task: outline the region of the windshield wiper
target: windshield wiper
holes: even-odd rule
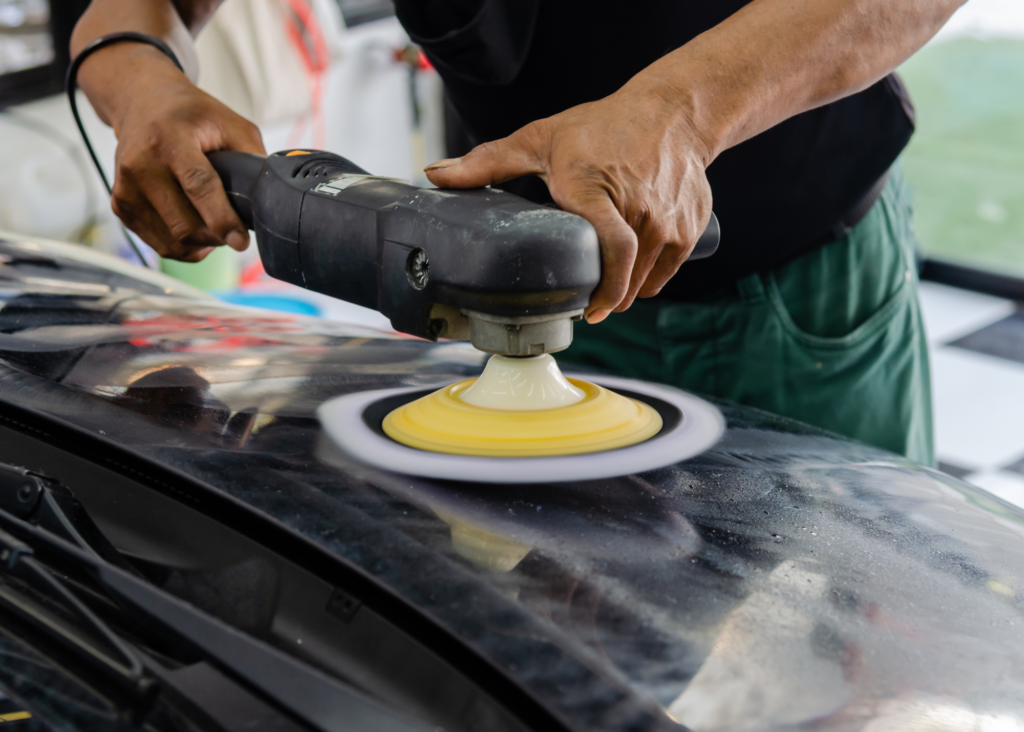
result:
[[[65,648],[71,651],[106,682],[113,685],[126,698],[127,706],[136,718],[143,716],[150,707],[158,691],[156,680],[147,672],[139,655],[125,643],[85,604],[35,559],[33,548],[0,528],[0,574],[18,580],[33,591],[31,595],[14,584],[0,581],[0,605]],[[56,615],[33,595],[56,603],[86,628],[85,632]]]
[[[15,592],[0,592],[3,603],[110,677],[122,689],[128,691],[143,709],[160,687],[145,670],[137,654],[121,640],[40,562],[51,560],[80,572],[113,600],[181,642],[245,688],[297,720],[320,732],[427,732],[430,727],[404,717],[345,684],[159,590],[128,571],[115,566],[92,551],[81,548],[0,508],[0,569],[54,598],[111,648],[105,651],[94,642],[48,620]]]

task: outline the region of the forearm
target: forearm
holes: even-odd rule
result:
[[[135,31],[151,35],[165,42],[174,51],[192,82],[198,78],[198,62],[193,39],[215,10],[222,0],[93,0],[77,24],[71,38],[70,50],[73,57],[95,38],[115,32]],[[133,82],[156,83],[163,74],[178,73],[172,68],[167,70],[168,60],[159,50],[145,44],[123,43],[108,47],[93,54],[80,68],[78,82],[103,120],[116,128],[118,110],[124,106],[126,96],[130,96]]]
[[[706,143],[706,165],[723,151],[793,116],[865,89],[895,69],[936,33],[964,0],[755,0],[727,20],[646,69],[628,84],[680,105],[685,122]]]

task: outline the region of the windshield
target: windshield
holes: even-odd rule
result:
[[[366,468],[337,455],[320,430],[314,410],[327,399],[357,390],[449,383],[480,371],[484,356],[464,344],[431,344],[313,319],[237,308],[146,291],[34,293],[10,273],[0,321],[0,392],[3,400],[42,411],[194,477],[256,508],[378,579],[469,643],[578,730],[655,729],[679,721],[694,730],[893,730],[998,729],[1024,721],[1024,638],[1021,634],[1024,553],[1022,514],[967,485],[885,453],[751,410],[724,406],[730,426],[722,443],[698,458],[647,474],[569,484],[536,485],[444,483]]]

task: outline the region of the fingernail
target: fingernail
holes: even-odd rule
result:
[[[607,309],[598,309],[586,316],[586,319],[589,324],[596,324],[601,322],[609,315],[611,311]]]
[[[461,163],[462,161],[461,157],[457,158],[451,159],[442,159],[427,166],[424,170],[425,171],[435,170],[447,168]]]
[[[249,236],[237,230],[232,230],[227,236],[225,240],[227,245],[231,248],[237,251],[243,251],[249,246]]]

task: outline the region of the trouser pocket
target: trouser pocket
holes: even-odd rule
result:
[[[843,241],[807,255],[804,262],[762,276],[771,324],[764,329],[774,335],[773,352],[781,367],[770,398],[778,412],[928,463],[932,461],[931,402],[928,357],[917,295],[917,282],[913,267],[913,241],[909,220],[910,212],[895,189],[900,183],[896,176],[870,215]],[[799,323],[784,293],[795,293],[798,306],[804,309]]]

